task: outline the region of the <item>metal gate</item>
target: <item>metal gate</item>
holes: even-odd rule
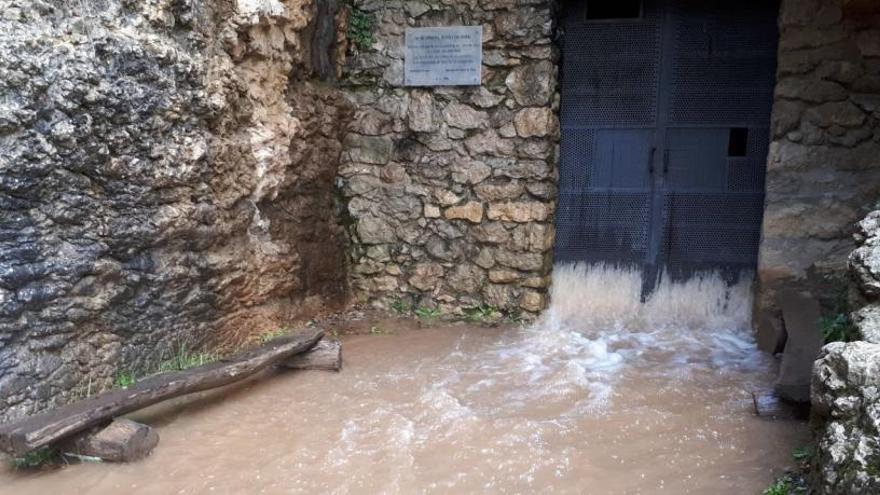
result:
[[[650,289],[661,271],[680,278],[699,270],[720,269],[729,274],[755,268],[763,209],[763,192],[776,61],[778,3],[771,1],[597,0],[571,3],[561,20],[562,34],[560,185],[555,256],[557,262],[605,262],[640,265],[646,273],[646,289]]]

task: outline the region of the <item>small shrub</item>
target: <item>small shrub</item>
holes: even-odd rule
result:
[[[116,375],[115,382],[116,386],[123,389],[126,389],[136,383],[136,376],[131,372],[120,372]]]
[[[439,309],[435,308],[423,307],[417,307],[414,312],[416,316],[420,319],[425,320],[433,320],[439,317],[440,313]]]
[[[401,299],[397,298],[392,301],[389,305],[392,311],[398,315],[404,315],[408,314],[411,308],[406,302]]]
[[[793,449],[791,454],[793,459],[798,462],[802,462],[810,460],[813,454],[811,446],[806,446]]]
[[[485,304],[464,309],[465,319],[470,322],[486,324],[490,324],[497,323],[503,316],[500,310],[493,306]]]
[[[31,470],[41,468],[47,465],[55,463],[60,460],[60,454],[57,450],[50,448],[43,448],[28,453],[23,456],[11,458],[10,462],[13,468],[21,470]]]
[[[842,312],[823,317],[820,321],[820,325],[825,343],[835,342],[839,341],[844,342],[848,342],[856,339],[856,330],[854,325],[849,317],[848,313]]]
[[[220,358],[217,354],[200,352],[195,353],[188,350],[185,345],[181,345],[178,349],[177,354],[173,357],[159,364],[157,372],[177,371],[181,371],[213,362]]]
[[[364,11],[356,7],[351,7],[347,37],[356,48],[361,51],[369,50],[375,42],[374,32],[375,22],[375,18],[373,14]]]
[[[807,493],[804,480],[791,475],[792,474],[786,474],[779,477],[769,486],[762,492],[762,495],[802,495]]]

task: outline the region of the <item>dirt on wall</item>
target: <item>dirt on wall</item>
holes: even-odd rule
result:
[[[111,386],[118,372],[150,368],[184,344],[194,349],[238,344],[264,331],[336,306],[345,301],[344,241],[335,219],[333,186],[339,155],[340,132],[352,114],[348,103],[330,87],[315,83],[310,51],[316,8],[310,0],[107,0],[0,2],[0,423]]]

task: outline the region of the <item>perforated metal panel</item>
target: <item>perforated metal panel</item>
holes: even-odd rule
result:
[[[729,271],[755,267],[763,206],[763,193],[775,67],[777,2],[767,1],[644,1],[639,18],[588,20],[584,13],[590,1],[573,3],[563,15],[560,187],[557,221],[556,260],[561,261],[605,261],[643,265],[647,274],[667,271],[678,274],[719,267]]]
[[[602,261],[627,262],[644,259],[648,252],[648,245],[651,191],[626,193],[605,191],[560,192],[559,205],[557,212],[556,257],[557,261],[568,262],[587,261],[591,262]]]

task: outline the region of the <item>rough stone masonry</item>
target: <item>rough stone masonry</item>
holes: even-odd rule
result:
[[[356,8],[376,18],[374,47],[350,58],[343,84],[357,111],[346,141],[339,177],[350,220],[352,290],[357,299],[384,307],[393,302],[414,306],[437,307],[445,315],[460,315],[468,308],[487,304],[508,313],[533,315],[545,307],[552,263],[558,131],[557,52],[553,42],[553,2],[541,0],[494,0],[435,2],[366,0],[355,2]],[[405,28],[452,25],[483,25],[482,86],[414,88],[403,86]]]
[[[832,308],[846,285],[846,259],[854,247],[852,236],[856,222],[880,200],[880,3],[861,0],[782,0],[779,21],[780,31],[777,78],[772,116],[772,133],[767,168],[765,209],[758,269],[757,315],[759,326],[781,325],[775,296],[778,290],[793,287],[810,290],[828,308]]]

